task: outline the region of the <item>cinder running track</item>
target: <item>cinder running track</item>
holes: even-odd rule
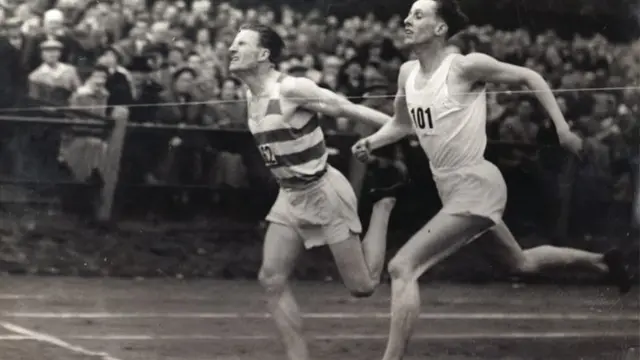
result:
[[[11,360],[283,360],[285,355],[275,336],[275,330],[265,311],[260,289],[255,282],[228,281],[130,280],[29,277],[2,277],[0,281],[0,360]],[[432,284],[423,286],[422,314],[406,359],[463,360],[471,359],[548,360],[640,360],[640,310],[637,288],[621,299],[612,288],[555,286],[463,285]],[[336,283],[295,283],[295,290],[305,315],[305,325],[311,344],[313,358],[317,360],[373,360],[381,358],[388,329],[389,287],[385,285],[371,299],[353,300],[341,285]]]

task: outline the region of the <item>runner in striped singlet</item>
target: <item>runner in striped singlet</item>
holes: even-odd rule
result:
[[[370,296],[378,285],[384,262],[388,220],[395,203],[395,192],[404,180],[398,168],[397,181],[387,188],[380,190],[374,206],[368,231],[360,242],[362,227],[358,217],[356,196],[350,184],[342,174],[327,163],[328,155],[323,134],[316,114],[322,113],[331,117],[346,117],[380,126],[390,120],[389,116],[366,107],[354,104],[344,98],[318,86],[309,79],[290,77],[278,72],[275,67],[284,45],[282,39],[271,29],[258,25],[249,25],[242,28],[236,36],[230,48],[230,71],[248,87],[247,97],[249,113],[249,127],[267,166],[280,184],[279,194],[266,219],[269,223],[264,243],[262,264],[259,279],[267,293],[269,309],[276,323],[289,358],[293,360],[309,360],[307,345],[301,333],[301,316],[297,305],[288,286],[288,280],[299,254],[306,248],[326,245],[330,248],[344,283],[355,297]]]

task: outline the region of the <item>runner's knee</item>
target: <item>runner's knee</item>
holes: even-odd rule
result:
[[[287,284],[288,278],[285,274],[279,271],[265,267],[260,270],[258,278],[260,283],[264,289],[268,292],[278,292],[283,291]]]
[[[372,280],[371,281],[362,283],[357,286],[353,286],[349,288],[351,295],[356,298],[365,298],[370,297],[374,293],[378,283]]]
[[[388,271],[390,276],[392,280],[400,280],[409,281],[415,275],[416,269],[410,260],[396,256],[389,262],[388,267]]]
[[[524,275],[529,274],[533,274],[538,272],[539,268],[537,259],[532,254],[530,251],[525,250],[523,255],[512,267],[512,271],[518,274],[522,274]],[[547,245],[543,245],[536,248],[535,249],[543,252],[552,246]]]

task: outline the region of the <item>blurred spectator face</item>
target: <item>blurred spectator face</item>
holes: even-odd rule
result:
[[[307,35],[303,34],[299,34],[296,38],[296,46],[297,48],[305,53],[308,51],[310,43],[309,38]]]
[[[245,16],[245,20],[248,22],[253,22],[257,21],[258,15],[257,11],[254,9],[248,9]]]
[[[106,18],[110,16],[112,10],[109,4],[105,2],[99,2],[96,6],[96,15],[100,18]]]
[[[375,79],[383,78],[383,76],[375,65],[369,64],[365,67],[363,74],[365,81],[366,82],[371,81]]]
[[[332,74],[337,75],[339,72],[340,68],[342,65],[341,59],[336,56],[330,56],[325,59],[323,66],[323,73],[327,74]]]
[[[430,41],[436,36],[441,36],[445,34],[440,32],[447,28],[446,26],[441,20],[437,18],[436,13],[437,3],[433,0],[417,0],[413,4],[409,13],[404,22],[405,26],[405,44],[414,45],[426,43]]]
[[[47,49],[42,49],[42,58],[43,62],[49,65],[54,65],[58,63],[61,56],[61,52],[60,49],[54,48],[49,48]]]
[[[314,69],[317,67],[316,60],[313,55],[309,54],[305,54],[302,59],[302,60],[301,64],[309,69]]]
[[[134,10],[135,12],[142,11],[146,10],[146,4],[145,0],[123,0],[123,6],[128,9]]]
[[[64,16],[62,12],[56,9],[53,9],[46,12],[43,19],[43,26],[46,33],[52,34],[57,32],[63,29],[64,23]]]
[[[191,54],[187,59],[187,65],[195,69],[200,69],[203,65],[203,61],[199,54]]]
[[[533,106],[530,100],[521,100],[518,106],[517,113],[518,111],[518,116],[523,119],[529,119],[533,114]]]
[[[553,67],[561,66],[562,64],[562,59],[556,47],[552,46],[547,48],[546,54],[546,58],[550,66]]]
[[[6,35],[9,40],[12,44],[17,44],[13,46],[17,45],[20,40],[21,42],[22,36],[21,29],[18,27],[9,27],[6,31]]]
[[[346,47],[344,50],[344,55],[343,57],[348,61],[357,57],[357,51],[355,48],[351,47]]]
[[[196,42],[199,44],[211,44],[211,41],[210,34],[207,28],[202,28],[200,29],[199,29],[196,35]]]
[[[42,28],[41,23],[41,21],[39,17],[32,17],[24,22],[23,26],[21,30],[26,34],[24,35],[35,35],[39,33]]]
[[[363,70],[361,66],[356,63],[352,63],[345,69],[345,73],[349,78],[354,79],[360,78],[363,74]]]
[[[153,18],[157,20],[161,20],[162,19],[164,14],[165,14],[165,10],[167,7],[167,3],[163,1],[157,1],[153,6],[152,10],[152,14]]]
[[[381,58],[382,49],[381,46],[376,46],[378,45],[370,47],[369,52],[369,59],[372,60],[377,60]]]
[[[594,102],[593,115],[599,118],[603,118],[610,115],[610,109],[609,100],[607,94],[595,94],[593,97]]]
[[[214,48],[216,54],[217,54],[220,56],[226,56],[228,52],[228,45],[223,41],[217,41]]]
[[[258,21],[261,24],[267,26],[271,26],[275,21],[275,13],[271,10],[270,10],[260,14]]]
[[[170,50],[168,57],[168,64],[171,66],[178,66],[185,62],[183,61],[185,60],[181,49],[178,49],[174,48]]]
[[[98,64],[99,63],[111,69],[117,68],[118,64],[118,60],[117,56],[112,50],[108,50],[103,53],[98,60]]]
[[[183,0],[179,0],[174,3],[174,4],[177,8],[179,13],[181,13],[187,10],[187,5],[185,1]]]
[[[284,27],[289,28],[293,27],[294,25],[295,20],[294,16],[287,13],[283,13],[283,14],[281,22]]]
[[[324,73],[322,77],[322,82],[323,82],[328,85],[333,89],[337,88],[338,84],[337,74],[331,73]]]
[[[143,20],[137,20],[132,30],[131,31],[131,36],[136,39],[142,40],[146,39],[147,36],[149,32],[149,24],[147,21]]]
[[[183,27],[179,26],[175,26],[170,29],[170,32],[171,40],[175,42],[184,40],[184,36],[185,30]],[[176,46],[184,46],[184,44],[180,44],[176,43]]]
[[[169,35],[170,24],[167,22],[160,21],[162,22],[157,22],[152,25],[150,33],[155,42],[167,42],[171,41],[170,34]]]
[[[162,19],[172,24],[175,24],[179,22],[179,9],[175,6],[168,6],[163,13],[163,15]]]
[[[230,61],[229,70],[233,72],[255,69],[258,65],[261,59],[266,61],[266,52],[259,45],[259,35],[257,32],[249,30],[243,30],[238,33],[229,49]]]
[[[356,30],[361,28],[363,26],[363,22],[361,18],[356,16],[357,17],[353,17],[351,22],[352,26],[352,28]]]
[[[195,78],[193,74],[189,71],[185,71],[178,76],[175,81],[174,85],[174,89],[176,93],[181,94],[186,94],[190,92],[193,87],[194,82]]]
[[[401,23],[401,19],[400,16],[396,15],[393,15],[389,20],[387,24],[387,28],[392,31],[394,31],[400,28]]]
[[[594,72],[586,72],[582,78],[583,78],[582,87],[593,87],[595,84],[596,76]]]
[[[607,74],[607,70],[602,68],[600,68],[596,70],[595,75],[595,79],[594,79],[597,85],[595,86],[602,86],[602,87],[606,86],[607,78],[608,78]]]
[[[338,26],[338,19],[334,16],[329,16],[327,19],[327,25],[332,28],[334,28]]]
[[[225,80],[222,86],[221,94],[220,96],[222,100],[227,100],[225,101],[233,100],[237,99],[238,90],[236,84],[233,80],[229,79]]]
[[[205,15],[209,13],[211,8],[211,2],[207,0],[198,0],[193,2],[192,6],[192,10],[194,14],[203,14]]]
[[[108,76],[107,72],[100,70],[97,70],[93,71],[89,79],[88,78],[88,83],[95,89],[105,89]]]

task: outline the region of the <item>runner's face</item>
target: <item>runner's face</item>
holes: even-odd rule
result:
[[[441,19],[439,19],[436,13],[437,7],[437,3],[433,0],[418,0],[413,4],[408,16],[404,19],[405,31],[405,43],[408,45],[417,45],[427,43],[437,36],[441,35],[443,23]]]
[[[259,35],[257,32],[250,30],[241,30],[236,36],[229,49],[229,70],[232,72],[244,71],[256,68],[261,58],[261,54],[265,49],[259,46]]]

